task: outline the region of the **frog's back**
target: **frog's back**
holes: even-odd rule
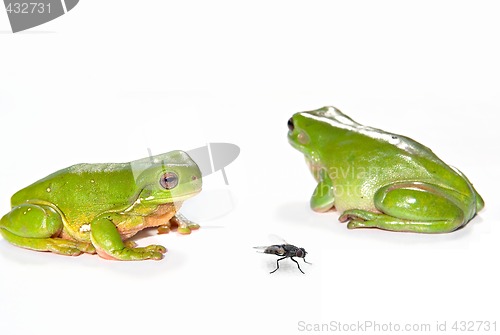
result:
[[[457,189],[463,188],[468,189],[468,181],[463,175],[440,159],[431,149],[416,141],[408,137],[396,134],[386,132],[373,128],[371,132],[362,135],[369,136],[372,143],[373,150],[366,153],[378,159],[380,166],[385,166],[391,169],[397,169],[400,167],[405,170],[402,174],[403,178],[420,178],[432,180],[442,186],[448,186]],[[391,144],[388,147],[387,143]]]
[[[431,149],[412,139],[401,135],[390,134],[392,139],[395,141],[397,153],[392,156],[396,169],[398,165],[409,168],[403,177],[409,179],[417,177],[420,182],[427,182],[446,189],[454,190],[462,195],[462,197],[474,197],[473,190],[469,181],[464,175],[454,168],[450,166],[440,159]],[[391,158],[387,161],[391,164]]]
[[[356,145],[359,141],[348,141],[344,147],[347,158],[344,163],[354,167],[354,171],[359,172],[352,175],[356,178],[363,174],[365,181],[375,187],[361,187],[375,191],[381,187],[397,182],[418,182],[431,184],[453,192],[450,193],[455,195],[458,203],[469,204],[467,207],[473,208],[479,196],[474,189],[469,181],[462,173],[446,164],[427,147],[405,136],[389,133],[376,129],[365,127],[365,133],[353,133],[353,136],[365,136],[362,147]],[[368,167],[362,171],[356,171],[355,166]]]
[[[66,214],[71,216],[73,214],[77,216],[83,213],[98,213],[109,209],[127,205],[136,192],[135,181],[129,163],[111,163],[107,164],[78,164],[58,171],[30,185],[14,194],[10,200],[13,207],[23,203],[40,201],[54,205]]]

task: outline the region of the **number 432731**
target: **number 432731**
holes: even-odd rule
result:
[[[10,13],[19,14],[46,14],[51,13],[51,3],[24,2],[26,3],[9,3],[6,8],[6,10],[10,15]]]

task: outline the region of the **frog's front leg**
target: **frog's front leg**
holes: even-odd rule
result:
[[[22,204],[14,208],[0,220],[0,231],[2,235],[6,240],[14,245],[25,248],[38,251],[51,251],[59,254],[76,256],[84,252],[91,253],[95,253],[95,250],[90,243],[80,242],[58,238],[63,228],[63,220],[60,214],[50,206],[31,204]]]
[[[200,226],[192,221],[188,219],[183,215],[179,213],[177,213],[170,219],[168,227],[170,227],[170,224],[177,226],[177,232],[181,234],[190,234],[192,230],[196,230],[200,228]],[[160,231],[161,226],[158,230]]]
[[[310,206],[314,211],[319,212],[326,212],[334,207],[334,193],[333,184],[331,180],[328,176],[326,172],[322,169],[320,173],[320,180],[310,200]]]
[[[364,210],[356,209],[346,210],[339,219],[342,222],[349,221],[348,228],[377,228],[394,231],[401,231],[425,233],[441,233],[454,231],[465,223],[464,212],[451,197],[447,195],[446,190],[434,185],[422,183],[398,183],[381,188],[376,192],[374,200],[375,206],[381,213],[376,213]]]
[[[134,245],[123,241],[121,236],[114,222],[118,222],[123,219],[119,214],[115,214],[105,214],[101,215],[92,221],[90,234],[92,243],[94,245],[99,256],[106,259],[123,260],[144,260],[148,259],[159,260],[163,258],[163,254],[167,251],[166,248],[160,245],[152,245],[145,247],[134,247]],[[142,217],[138,216],[137,215],[136,220],[142,220]]]

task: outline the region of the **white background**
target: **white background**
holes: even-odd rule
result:
[[[0,148],[1,152],[0,201],[3,214],[9,211],[9,197],[17,190],[58,169],[80,162],[123,162],[145,157],[149,147],[154,154],[177,149],[189,150],[213,142],[232,142],[241,147],[241,156],[225,169],[230,185],[225,187],[220,171],[206,178],[204,193],[186,203],[184,213],[198,219],[203,228],[190,236],[143,234],[138,244],[162,243],[170,250],[163,261],[113,262],[89,255],[67,257],[15,248],[0,238],[0,333],[5,334],[81,334],[109,332],[127,334],[193,334],[197,333],[286,334],[300,333],[299,322],[314,323],[373,321],[381,323],[431,323],[448,321],[448,334],[454,320],[486,320],[499,322],[499,218],[497,186],[499,136],[497,132],[500,88],[499,6],[497,1],[162,1],[109,1],[83,0],[65,16],[25,32],[12,34],[5,11],[0,10]],[[409,136],[429,146],[445,161],[460,168],[469,177],[486,201],[486,207],[465,229],[446,235],[421,235],[368,230],[349,230],[337,221],[338,213],[316,214],[308,208],[308,200],[315,186],[301,155],[288,144],[286,122],[293,113],[326,105],[334,105],[358,122]],[[275,256],[255,253],[251,246],[269,244],[268,234],[276,234],[307,250],[311,265],[301,263],[305,276],[288,259],[274,275]]]

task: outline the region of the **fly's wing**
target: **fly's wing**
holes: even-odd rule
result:
[[[288,253],[288,247],[289,243],[279,236],[275,234],[270,234],[269,236],[269,240],[274,244],[269,246],[253,247],[256,249],[262,250],[260,252],[268,254],[272,254],[280,256],[286,256]],[[290,245],[290,247],[294,247],[292,246]]]
[[[280,236],[275,234],[269,234],[269,239],[273,244],[280,245],[285,245],[290,244],[287,241]]]
[[[270,246],[266,246],[255,247],[253,248],[261,250],[260,252],[268,254],[272,254],[280,256],[284,256],[286,252],[282,245],[272,245]]]
[[[258,252],[264,253],[267,248],[269,248],[269,246],[257,246],[252,248],[260,250]]]

